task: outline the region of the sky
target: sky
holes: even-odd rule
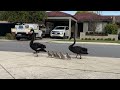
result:
[[[120,15],[120,11],[102,11],[101,15]],[[77,12],[75,11],[63,11],[61,12],[65,12],[69,14],[73,15]]]

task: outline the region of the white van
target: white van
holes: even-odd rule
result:
[[[68,39],[69,35],[69,30],[68,26],[57,26],[50,32],[50,36],[53,37],[59,37],[63,38],[67,37]]]
[[[38,38],[42,39],[42,32],[39,28],[39,25],[37,24],[21,24],[19,25],[15,25],[15,28],[11,28],[11,32],[15,34],[16,39],[19,40],[22,38],[31,39],[31,34],[30,31],[32,27],[34,29],[36,38]]]

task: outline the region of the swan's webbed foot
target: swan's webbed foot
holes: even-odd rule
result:
[[[38,57],[38,53],[36,53],[36,57]]]
[[[76,57],[76,59],[78,55],[77,53]]]
[[[35,57],[38,57],[38,53],[35,53]]]
[[[36,54],[36,52],[33,52],[33,54]]]
[[[80,59],[83,59],[81,57],[81,53],[80,55]]]

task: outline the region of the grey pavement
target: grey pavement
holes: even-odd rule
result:
[[[101,57],[83,56],[82,59],[76,59],[74,55],[71,55],[73,59],[69,60],[66,59],[64,60],[52,58],[47,57],[47,54],[45,53],[39,53],[39,57],[35,57],[32,53],[22,52],[14,52],[4,51],[0,51],[0,79],[120,79],[120,58]]]

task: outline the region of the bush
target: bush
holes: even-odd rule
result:
[[[88,35],[93,35],[94,33],[93,32],[89,32]]]
[[[81,38],[81,40],[84,40],[84,38]]]
[[[118,25],[114,24],[107,24],[104,29],[105,31],[105,33],[110,34],[117,34],[118,30]]]
[[[86,31],[86,35],[89,35],[88,31],[87,33]]]
[[[99,39],[102,40],[103,40],[103,38]]]
[[[96,40],[101,40],[99,38]]]
[[[111,41],[111,38],[107,38],[103,40]]]
[[[7,33],[5,37],[7,37],[5,38],[11,40],[15,39],[14,35],[10,33]]]
[[[95,40],[95,38],[91,39],[94,40]]]
[[[104,39],[105,41],[109,39],[106,39],[108,38]]]
[[[114,41],[115,41],[115,38],[111,39]]]
[[[86,37],[85,40],[88,40]]]
[[[88,38],[88,40],[91,40],[91,38]]]
[[[108,41],[111,41],[111,38],[108,38]]]

